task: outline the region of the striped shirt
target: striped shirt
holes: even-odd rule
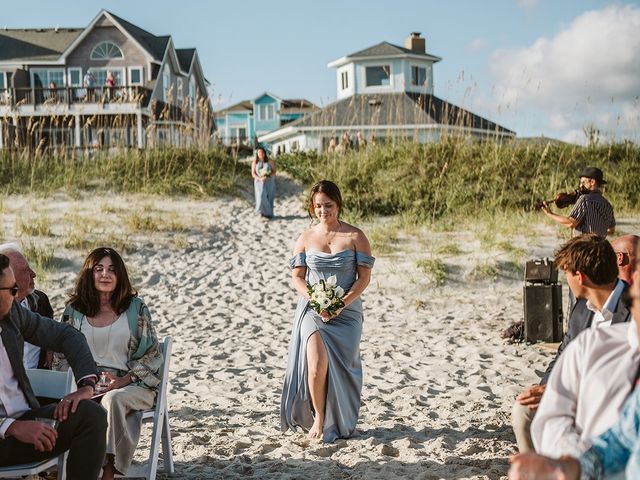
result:
[[[577,201],[569,216],[578,222],[574,232],[576,236],[589,233],[593,233],[603,238],[606,237],[608,229],[616,226],[616,224],[612,205],[603,197],[600,191],[596,190],[580,196]]]

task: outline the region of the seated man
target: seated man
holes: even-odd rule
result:
[[[106,437],[106,415],[103,408],[91,400],[98,374],[91,353],[83,335],[70,327],[33,313],[13,301],[18,289],[8,257],[0,253],[0,467],[45,459],[69,450],[67,466],[69,480],[97,478],[104,458]],[[22,362],[23,348],[23,338],[38,346],[65,354],[78,381],[78,391],[68,394],[59,404],[40,407],[33,393]],[[60,422],[57,430],[45,424],[34,421],[36,417],[55,418]]]
[[[5,255],[9,258],[11,268],[13,272],[19,289],[14,300],[19,303],[24,307],[45,317],[49,318],[53,318],[53,310],[47,295],[43,292],[35,289],[35,281],[36,274],[31,268],[25,257],[19,250],[17,244],[0,245],[0,253]],[[24,350],[23,361],[25,368],[50,368],[50,363],[51,359],[47,358],[47,352],[32,344],[24,342]]]
[[[536,452],[554,457],[567,455],[578,456],[587,448],[586,440],[605,431],[619,418],[619,413],[633,386],[640,358],[635,323],[631,328],[625,323],[602,329],[586,329],[568,346],[555,364],[531,427],[531,433]],[[629,246],[633,243],[634,248],[616,253],[625,255],[622,263],[635,265],[635,250],[638,238],[634,236],[627,236],[632,237]],[[576,296],[580,294],[589,298],[594,295],[588,291],[594,287],[589,282],[577,286]],[[633,285],[633,275],[629,281]]]
[[[572,239],[564,245],[556,255],[570,255],[572,264],[579,260],[582,269],[590,272],[588,276],[594,287],[591,293],[594,300],[586,297],[586,291],[576,303],[569,318],[568,329],[554,359],[550,363],[539,384],[529,387],[517,397],[512,410],[512,423],[519,451],[523,453],[533,451],[534,447],[531,437],[530,428],[554,365],[568,344],[584,329],[605,327],[612,324],[628,322],[630,318],[630,313],[623,300],[635,268],[635,262],[630,261],[629,252],[634,252],[639,238],[634,235],[628,235],[617,238],[611,244],[593,235],[584,235]],[[606,296],[603,303],[594,297]],[[607,257],[610,264],[601,262]],[[615,275],[621,280],[615,282]],[[610,281],[610,276],[614,276],[614,280]]]
[[[587,450],[579,456],[566,455],[559,460],[531,453],[514,455],[511,460],[512,464],[508,474],[511,480],[529,480],[537,478],[565,480],[608,478],[624,472],[628,479],[640,478],[640,389],[637,385],[625,403],[623,410],[617,422],[605,432],[591,439]],[[640,272],[636,270],[630,296],[632,301],[632,314],[635,326],[634,330],[640,331]],[[632,367],[632,376],[636,373],[638,368],[637,364]]]

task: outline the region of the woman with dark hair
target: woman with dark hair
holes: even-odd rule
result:
[[[265,218],[272,218],[273,214],[275,193],[275,177],[276,171],[275,162],[267,156],[266,150],[262,147],[258,147],[256,151],[256,157],[253,159],[251,172],[254,179],[254,188],[256,207],[256,212]]]
[[[162,362],[162,358],[148,308],[137,295],[130,282],[124,262],[118,253],[110,248],[99,248],[92,251],[86,259],[78,276],[75,288],[64,311],[62,321],[70,324],[84,334],[98,368],[101,372],[102,405],[107,411],[108,417],[106,460],[101,480],[111,480],[117,472],[125,475],[130,466],[140,434],[141,418],[134,412],[152,408],[156,393],[155,389],[160,382],[158,375]]]
[[[300,426],[312,437],[331,443],[338,438],[349,438],[354,432],[359,413],[362,384],[362,371],[359,348],[363,318],[360,296],[369,283],[374,260],[368,239],[361,230],[341,220],[342,199],[338,186],[324,179],[312,187],[309,199],[309,216],[318,222],[300,234],[294,248],[294,255],[290,262],[293,285],[300,295],[293,326],[281,404],[281,431]],[[334,278],[341,292],[346,292],[342,298],[343,307],[335,311],[322,310],[318,313],[310,306],[311,296],[307,286]]]

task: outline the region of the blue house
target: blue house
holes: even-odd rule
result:
[[[299,119],[266,134],[257,133],[258,141],[270,144],[274,151],[315,150],[319,152],[342,145],[349,146],[359,142],[356,138],[381,143],[396,138],[410,139],[421,143],[439,140],[443,135],[456,135],[478,139],[498,138],[512,138],[516,133],[434,95],[433,65],[442,59],[427,52],[425,39],[414,31],[406,40],[404,46],[383,42],[340,58],[327,65],[336,69],[337,100],[323,108],[312,112]]]
[[[218,136],[222,143],[229,146],[243,146],[254,147],[256,138],[301,118],[306,114],[317,109],[314,104],[304,99],[283,99],[270,93],[266,92],[254,99],[240,102],[215,113]]]

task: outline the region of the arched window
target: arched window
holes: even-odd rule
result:
[[[91,52],[90,57],[93,60],[118,59],[122,59],[124,56],[121,49],[114,43],[109,41],[99,43]]]

